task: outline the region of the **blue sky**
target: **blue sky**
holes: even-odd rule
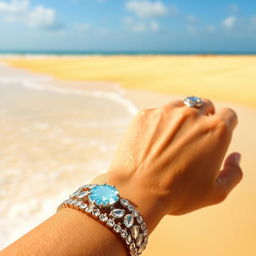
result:
[[[182,0],[176,1],[154,0],[35,0],[0,0],[0,49],[33,50],[85,50],[126,51],[235,51],[256,51],[256,1],[249,0],[237,1],[200,1]]]

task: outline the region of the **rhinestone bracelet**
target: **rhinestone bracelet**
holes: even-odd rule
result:
[[[104,185],[88,184],[81,187],[71,195],[68,199],[61,203],[57,210],[68,207],[78,210],[94,218],[111,230],[113,233],[118,234],[122,241],[128,249],[131,256],[136,256],[141,254],[146,247],[148,240],[148,232],[146,224],[135,205],[130,202],[130,201],[119,196],[119,191],[113,186],[105,184]]]

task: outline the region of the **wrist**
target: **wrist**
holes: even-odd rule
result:
[[[75,209],[83,213],[92,217],[114,233],[117,234],[127,248],[130,254],[133,255],[141,254],[147,245],[149,232],[146,220],[138,206],[133,200],[122,195],[120,190],[112,184],[100,184],[94,181],[93,184],[85,184],[80,187],[58,206],[58,211],[67,208]],[[152,221],[146,214],[148,222],[151,224],[150,228],[152,229]]]
[[[149,196],[147,194],[141,193],[139,189],[127,189],[124,187],[116,185],[116,186],[120,192],[120,193],[123,197],[127,198],[135,204],[138,208],[146,223],[148,227],[149,234],[153,232],[153,231],[159,223],[164,216],[163,210],[159,207],[158,206],[159,203],[157,199]]]
[[[165,215],[166,214],[164,204],[160,203],[161,199],[157,197],[157,196],[153,194],[149,194],[148,191],[143,190],[139,184],[135,184],[132,182],[126,180],[122,180],[113,175],[109,172],[96,176],[93,180],[92,183],[102,184],[106,183],[115,186],[119,191],[121,196],[128,199],[135,204],[138,208],[142,216],[146,223],[148,228],[149,234],[153,231],[158,224]]]

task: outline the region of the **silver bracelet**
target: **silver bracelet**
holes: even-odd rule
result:
[[[146,247],[148,240],[148,232],[146,224],[135,205],[130,201],[119,196],[119,191],[114,186],[108,185],[87,184],[87,185],[82,186],[70,196],[70,198],[61,203],[57,210],[58,211],[63,208],[69,207],[83,212],[97,220],[111,230],[113,233],[118,234],[125,245],[128,249],[131,256],[136,256],[141,254]]]

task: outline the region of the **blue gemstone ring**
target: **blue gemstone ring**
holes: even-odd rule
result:
[[[201,107],[204,103],[201,98],[193,96],[188,96],[190,97],[186,97],[183,101],[186,106],[191,107]]]

